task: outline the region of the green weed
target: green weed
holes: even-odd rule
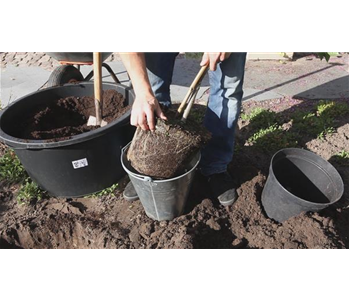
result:
[[[119,186],[118,183],[116,183],[111,186],[99,192],[91,194],[91,195],[85,197],[99,197],[106,196],[114,194],[115,191],[118,187]]]
[[[7,150],[5,154],[0,158],[0,179],[6,181],[10,183],[21,183],[17,196],[17,201],[20,205],[30,201],[34,199],[41,200],[46,193],[38,187],[36,183],[31,180],[19,160],[15,153],[11,150]]]
[[[34,199],[41,200],[42,200],[45,194],[45,192],[39,188],[37,184],[33,182],[30,178],[27,178],[24,184],[22,184],[18,192],[17,197],[17,201],[19,204],[23,204],[29,202]]]
[[[333,156],[332,159],[339,164],[345,166],[349,166],[349,151],[343,150],[342,151]]]
[[[18,158],[12,150],[7,150],[5,154],[1,157],[0,158],[0,179],[6,181],[10,183],[16,183],[23,182],[28,176],[24,168],[20,162]]]
[[[349,114],[349,106],[345,103],[340,103],[333,101],[329,101],[321,100],[316,106],[317,115],[320,117],[327,118],[332,118],[330,119],[340,116],[345,116],[343,115]]]
[[[349,151],[342,150],[342,151],[337,154],[339,157],[349,159]]]
[[[253,109],[250,114],[241,114],[241,119],[246,121],[250,121],[250,125],[252,129],[268,128],[273,125],[279,123],[279,119],[276,113],[272,111],[257,107],[257,108]]]
[[[322,100],[317,103],[314,108],[313,112],[297,112],[292,116],[293,124],[293,128],[300,134],[309,133],[307,134],[316,135],[320,139],[324,139],[326,135],[331,134],[335,132],[335,121],[337,117],[343,116],[349,113],[349,106],[344,103],[337,103],[333,101],[324,101]]]
[[[252,145],[253,145],[257,148],[267,151],[275,151],[284,148],[290,147],[294,147],[298,144],[297,137],[293,134],[289,132],[283,130],[282,126],[275,124],[266,128],[262,128],[250,137],[247,142]]]

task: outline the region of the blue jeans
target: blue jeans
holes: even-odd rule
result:
[[[212,133],[212,138],[208,145],[202,151],[202,158],[200,164],[201,171],[204,176],[225,172],[233,157],[235,134],[235,129],[241,109],[241,103],[243,95],[243,83],[246,57],[246,53],[232,53],[229,58],[218,64],[216,71],[209,71],[210,91],[208,106],[205,117],[204,122],[205,127]],[[170,89],[175,59],[178,53],[146,53],[145,56],[149,79],[155,96],[162,105],[171,106]]]

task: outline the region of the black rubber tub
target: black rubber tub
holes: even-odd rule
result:
[[[309,211],[316,212],[321,210],[331,205],[336,202],[342,197],[344,190],[344,185],[340,175],[334,167],[328,162],[317,155],[307,150],[292,148],[279,150],[272,158],[268,178],[262,193],[262,203],[268,217],[280,222],[284,221],[303,212]]]
[[[129,124],[130,111],[118,119],[104,127],[85,133],[77,135],[68,140],[56,142],[48,142],[37,140],[23,140],[13,136],[13,123],[21,121],[21,117],[24,111],[34,106],[70,96],[90,96],[94,94],[94,86],[92,82],[77,84],[71,84],[50,88],[33,93],[19,99],[10,106],[0,113],[0,139],[14,150],[30,177],[42,188],[55,197],[78,197],[100,191],[114,184],[125,174],[120,161],[121,149],[131,141],[135,128]],[[103,84],[103,90],[114,89],[124,95],[129,104],[133,103],[134,95],[130,88],[122,85],[110,84]]]

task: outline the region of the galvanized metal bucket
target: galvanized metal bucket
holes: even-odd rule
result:
[[[171,220],[181,215],[184,209],[192,183],[194,178],[195,172],[201,158],[200,151],[195,155],[188,165],[184,174],[176,177],[164,180],[155,180],[150,177],[139,174],[133,169],[127,159],[127,151],[130,145],[130,143],[122,149],[121,160],[122,165],[129,177],[136,191],[148,217],[158,221],[167,220]]]

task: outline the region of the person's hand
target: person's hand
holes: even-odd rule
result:
[[[215,52],[211,53],[205,52],[202,58],[202,60],[200,64],[202,66],[209,64],[210,69],[211,71],[215,71],[217,67],[217,63],[221,62],[228,58],[231,54],[232,53],[226,52]]]
[[[140,126],[142,130],[148,130],[155,131],[155,115],[164,120],[167,120],[166,116],[163,113],[157,100],[154,96],[149,96],[147,97],[136,97],[136,98],[132,107],[131,116],[131,125],[136,126]]]

